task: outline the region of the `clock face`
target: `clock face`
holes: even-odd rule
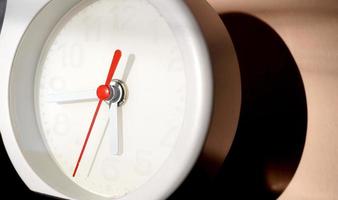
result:
[[[76,8],[61,20],[50,35],[41,56],[35,78],[35,106],[40,132],[51,157],[66,176],[81,187],[93,193],[106,197],[121,197],[137,189],[151,179],[162,166],[174,148],[184,120],[186,104],[186,72],[182,54],[175,36],[166,21],[154,7],[145,0],[100,0]],[[92,121],[95,110],[100,99],[96,96],[97,88],[105,82],[114,53],[119,48],[122,53],[113,76],[113,81],[109,82],[110,95],[120,92],[120,101],[113,102],[104,99],[98,113],[85,148],[83,149],[86,137]],[[120,91],[112,85],[120,84]],[[83,153],[80,163],[79,158],[82,149]]]

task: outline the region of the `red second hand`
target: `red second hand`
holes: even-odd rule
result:
[[[122,55],[121,51],[120,50],[116,50],[109,70],[105,84],[98,87],[97,91],[97,95],[99,99],[94,115],[92,120],[87,134],[78,159],[72,176],[75,177],[83,155],[85,150],[92,131],[94,125],[101,106],[103,101],[109,98],[110,94],[109,85],[112,80],[113,76],[115,72],[119,62]]]

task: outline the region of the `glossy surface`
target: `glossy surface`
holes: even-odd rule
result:
[[[220,127],[227,133],[219,137],[210,137],[214,139],[227,137],[226,145],[221,145],[223,150],[217,156],[226,154],[230,147],[238,119],[240,96],[240,89],[238,67],[234,50],[226,30],[213,10],[203,1],[167,1],[149,0],[161,13],[170,26],[176,37],[184,55],[187,73],[187,97],[186,120],[182,127],[183,132],[180,136],[176,146],[163,168],[149,181],[138,190],[122,199],[161,199],[166,197],[176,189],[190,170],[196,159],[204,142],[206,131],[208,127],[210,114],[212,89],[211,84],[211,62],[215,69],[223,70],[228,73],[216,73],[216,82],[221,83],[221,88],[227,88],[216,94],[217,110],[227,114],[225,120],[220,123],[217,118],[213,119],[219,126],[213,127],[215,134]],[[2,103],[0,109],[4,115],[0,123],[6,149],[17,171],[31,190],[46,194],[69,199],[106,199],[88,192],[80,188],[68,179],[64,175],[55,164],[48,153],[35,124],[34,107],[32,103],[32,85],[37,59],[40,55],[41,48],[49,32],[62,15],[78,1],[74,0],[62,0],[51,1],[36,17],[35,15],[47,0],[37,0],[33,2],[29,0],[11,0],[9,6],[7,20],[4,25],[6,31],[0,39],[0,53],[9,59],[1,59],[1,85],[0,96]],[[223,54],[217,53],[216,49],[221,52],[227,52],[228,58],[223,57]],[[228,102],[225,107],[219,107],[224,101]],[[191,16],[190,9],[194,12],[195,17]],[[25,30],[26,31],[20,43],[20,39]],[[198,18],[198,26],[194,18]],[[26,100],[24,105],[20,99]],[[34,21],[30,21],[35,16]],[[15,54],[13,66],[12,62]]]
[[[63,198],[80,199],[107,199],[80,187],[65,175],[58,166],[47,149],[46,143],[42,139],[35,116],[36,100],[33,94],[37,91],[32,83],[37,82],[36,73],[36,66],[40,66],[41,50],[55,25],[79,0],[50,1],[39,13],[39,6],[44,6],[47,1],[20,1],[14,0],[9,3],[7,15],[8,19],[4,24],[4,31],[0,40],[0,51],[7,59],[0,59],[1,66],[8,66],[0,68],[1,73],[1,83],[0,97],[3,104],[0,104],[3,120],[0,121],[1,131],[7,151],[22,180],[34,191]],[[224,28],[221,23],[199,27],[188,9],[187,5],[181,1],[167,1],[147,0],[162,14],[173,32],[184,57],[185,64],[187,91],[187,102],[185,112],[185,119],[175,147],[159,171],[138,190],[128,194],[123,199],[145,198],[152,199],[165,198],[177,188],[190,170],[197,158],[204,142],[211,112],[212,94],[211,64],[208,50],[205,43],[200,28],[208,30],[218,27]],[[217,22],[218,17],[208,5],[200,1],[199,7],[195,8],[195,4],[188,6],[192,9],[202,9],[209,14],[209,20]],[[11,20],[21,10],[20,20]],[[87,5],[93,1],[81,1],[81,5]],[[220,37],[223,45],[228,38]],[[228,91],[227,95],[233,96],[233,92]],[[236,77],[231,72],[227,76]],[[21,99],[25,99],[25,104],[22,103]],[[228,65],[232,69],[235,65]],[[238,101],[232,102],[237,105]]]

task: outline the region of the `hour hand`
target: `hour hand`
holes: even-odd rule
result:
[[[107,129],[106,129],[108,137],[110,138],[111,144],[112,154],[115,155],[120,155],[122,152],[121,145],[119,141],[121,136],[121,132],[119,128],[118,106],[118,104],[116,103],[111,103],[109,109],[109,122]]]

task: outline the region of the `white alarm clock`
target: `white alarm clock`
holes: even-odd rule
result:
[[[0,40],[0,130],[6,149],[15,168],[23,181],[33,191],[64,199],[102,199],[164,199],[176,190],[189,173],[199,157],[206,156],[221,164],[231,145],[236,129],[239,116],[241,100],[240,76],[236,55],[227,31],[215,11],[203,0],[12,0],[8,2]]]

